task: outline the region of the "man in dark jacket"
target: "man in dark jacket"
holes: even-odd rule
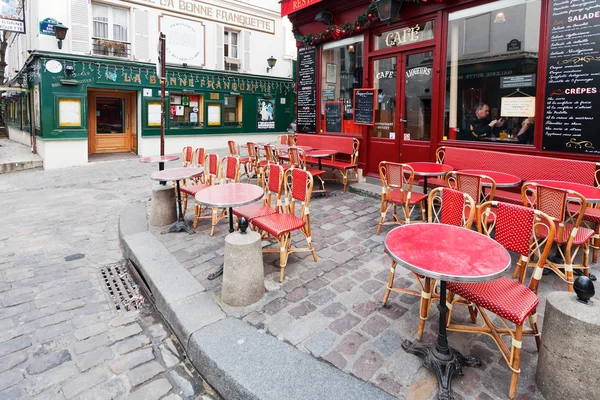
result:
[[[489,117],[490,109],[488,105],[484,103],[479,103],[476,108],[475,115],[467,124],[466,131],[463,135],[465,140],[476,140],[486,138],[491,138],[495,136],[496,131],[498,131],[500,127],[504,125],[504,121],[501,118],[497,120],[491,120]]]

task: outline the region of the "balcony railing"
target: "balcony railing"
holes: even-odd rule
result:
[[[93,54],[114,57],[125,58],[129,58],[131,55],[131,43],[111,40],[100,38],[92,38],[93,42],[92,47]]]

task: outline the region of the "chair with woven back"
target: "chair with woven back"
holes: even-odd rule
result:
[[[192,186],[187,186],[181,189],[184,194],[185,192],[186,203],[188,195],[193,196],[200,190],[204,189],[206,187],[218,184],[219,170],[219,160],[218,155],[214,153],[210,153],[205,156],[204,160],[203,187],[195,188]],[[202,216],[202,213],[209,208],[196,203],[195,206],[195,213],[193,227],[196,228],[200,219],[213,218],[210,216]]]
[[[192,146],[184,146],[182,150],[182,155],[181,159],[182,163],[182,167],[186,167],[191,166],[192,162],[193,154],[193,150]]]
[[[262,204],[251,204],[234,208],[233,209],[233,213],[238,219],[244,217],[250,224],[256,218],[265,216],[280,212],[283,212],[282,199],[284,169],[279,165],[269,163],[266,176],[265,192]]]
[[[231,156],[238,158],[240,166],[244,168],[244,170],[240,177],[245,176],[248,182],[250,181],[250,174],[252,170],[251,165],[251,160],[250,156],[246,157],[241,157],[241,149],[239,143],[229,139],[228,144],[229,151]]]
[[[489,201],[477,206],[477,222],[480,233],[492,237],[504,247],[520,256],[515,270],[521,271],[523,265],[536,256],[537,260],[528,286],[506,276],[490,281],[473,283],[447,282],[449,312],[447,319],[447,329],[452,331],[483,334],[493,339],[512,373],[508,395],[511,399],[515,397],[520,370],[520,359],[523,336],[533,336],[539,350],[540,342],[540,335],[536,320],[536,311],[539,301],[537,290],[542,277],[546,258],[552,245],[552,241],[538,235],[539,230],[546,231],[551,238],[555,232],[555,225],[550,216],[538,210],[508,203]],[[472,324],[454,322],[451,317],[459,304],[468,307]],[[525,320],[529,321],[530,329],[524,329]],[[505,340],[506,335],[510,341],[508,345]],[[477,324],[479,316],[483,323]]]
[[[475,213],[475,206],[474,201],[468,194],[457,191],[453,189],[439,187],[434,189],[429,193],[428,202],[428,222],[445,224],[464,227],[470,229],[474,219]],[[395,261],[392,261],[389,278],[382,304],[385,306],[389,298],[391,291],[420,297],[420,323],[417,335],[417,340],[421,340],[426,321],[428,317],[433,299],[439,299],[439,295],[435,294],[436,280],[414,273],[420,290],[409,289],[402,287],[394,287],[394,283],[395,273],[397,265]]]
[[[311,252],[315,263],[317,258],[312,241],[309,208],[313,185],[313,179],[309,172],[299,168],[291,168],[285,172],[283,180],[285,191],[284,197],[286,202],[283,212],[253,219],[252,223],[263,235],[267,235],[278,242],[278,248],[263,248],[264,253],[274,252],[280,254],[280,282],[283,282],[289,255],[296,252]],[[292,248],[292,235],[293,231],[299,231],[306,239],[308,248]]]
[[[546,260],[545,267],[553,271],[568,284],[568,291],[573,291],[574,276],[573,269],[580,269],[585,275],[589,275],[589,253],[590,241],[594,235],[594,231],[581,225],[587,205],[586,199],[578,192],[539,185],[534,182],[525,182],[522,187],[522,198],[525,205],[548,214],[553,220],[556,225],[556,233],[553,239],[557,246],[557,254]],[[574,264],[575,259],[581,249],[581,263]],[[538,235],[543,238],[548,234],[540,229]]]
[[[264,186],[264,181],[265,169],[269,163],[266,159],[261,159],[261,154],[260,147],[256,143],[252,142],[247,142],[247,146],[248,152],[250,159],[251,167],[257,180],[257,184]]]
[[[326,171],[314,168],[307,168],[306,155],[304,150],[297,147],[292,146],[288,148],[289,160],[291,167],[296,168],[300,168],[305,170],[309,172],[314,178],[318,178],[321,185],[321,189],[317,190],[313,189],[312,193],[324,193],[327,198],[328,196],[327,191],[326,191],[324,179],[322,177],[325,175]]]
[[[411,215],[417,205],[420,205],[422,221],[425,221],[425,201],[428,195],[421,193],[413,192],[414,172],[413,168],[407,164],[402,164],[385,161],[379,163],[379,172],[382,185],[381,214],[376,234],[379,234],[383,225],[409,224],[411,221]],[[393,221],[385,222],[386,214],[393,206]],[[399,216],[397,210],[400,206],[403,215]]]
[[[232,156],[224,156],[219,163],[219,177],[218,184],[220,185],[232,183],[237,183],[239,179],[240,165],[239,158]],[[211,222],[211,229],[210,236],[213,236],[215,228],[218,222],[224,218],[228,217],[228,207],[212,207]]]
[[[188,201],[188,196],[194,196],[199,190],[203,189],[209,185],[205,182],[204,173],[203,173],[197,177],[192,179],[193,184],[188,184],[187,182],[183,182],[183,184],[180,189],[182,197],[183,203],[183,215],[185,215],[187,209]],[[192,167],[200,168],[204,168],[205,164],[205,148],[198,148],[194,150],[191,163]]]
[[[446,174],[446,186],[468,194],[475,200],[476,205],[486,201],[490,201],[494,199],[496,188],[496,182],[490,177],[486,175],[481,175],[462,173],[459,171],[451,171]]]

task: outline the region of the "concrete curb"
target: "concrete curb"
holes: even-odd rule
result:
[[[395,398],[371,384],[349,375],[330,365],[315,359],[292,346],[257,330],[239,319],[228,317],[215,303],[205,289],[148,229],[145,203],[132,203],[125,208],[119,218],[119,236],[124,256],[135,264],[150,288],[155,299],[157,309],[176,334],[192,363],[211,386],[225,399],[264,400],[295,399],[310,400],[363,399],[386,400]]]
[[[0,164],[0,174],[13,172],[26,170],[30,169],[41,168],[43,167],[43,161],[23,161],[21,162],[16,162],[6,163]]]

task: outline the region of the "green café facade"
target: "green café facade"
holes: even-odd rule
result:
[[[8,92],[5,99],[7,119],[11,138],[26,143],[31,143],[42,158],[46,169],[86,164],[89,154],[129,152],[145,156],[158,154],[160,149],[160,124],[161,112],[160,83],[154,64],[127,62],[89,57],[63,56],[51,53],[33,53],[21,73],[29,92]],[[180,67],[167,67],[165,102],[165,153],[179,153],[184,146],[203,147],[208,149],[226,147],[228,139],[242,143],[249,141],[271,141],[274,135],[285,133],[296,112],[293,80]]]

